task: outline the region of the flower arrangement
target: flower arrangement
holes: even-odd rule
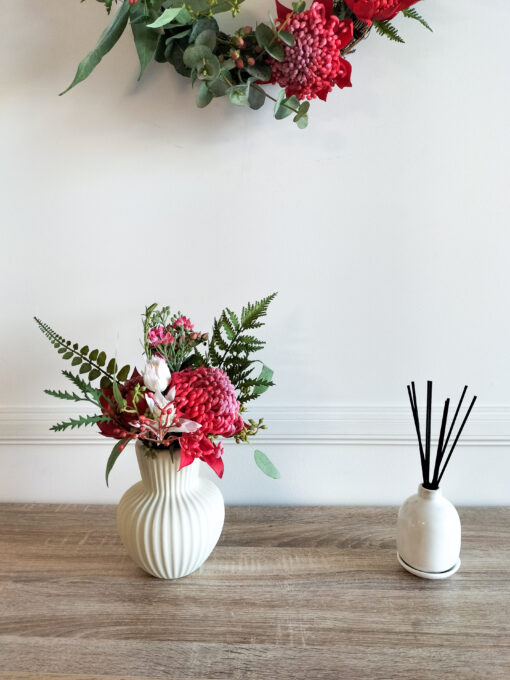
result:
[[[36,323],[64,360],[70,360],[73,367],[79,367],[77,374],[65,369],[62,373],[80,393],[57,390],[44,390],[48,395],[73,402],[88,402],[100,409],[99,413],[72,418],[52,426],[51,430],[60,431],[85,426],[97,425],[102,435],[117,440],[106,465],[106,483],[114,463],[130,441],[139,440],[145,444],[148,455],[155,456],[160,449],[180,449],[180,470],[198,459],[207,463],[221,478],[223,474],[223,446],[219,438],[233,438],[236,443],[245,442],[265,428],[263,419],[244,419],[247,403],[257,398],[272,385],[273,370],[252,356],[264,347],[265,342],[250,333],[263,325],[262,321],[275,294],[254,303],[247,304],[238,315],[227,307],[214,322],[211,335],[196,331],[191,321],[180,313],[172,314],[169,307],[159,308],[156,303],[146,308],[143,317],[143,341],[146,363],[141,373],[127,365],[119,368],[114,358],[108,360],[105,352],[66,340],[45,323],[35,318]],[[279,478],[279,472],[263,452],[256,450],[254,456],[258,467],[270,477]]]
[[[201,108],[208,106],[214,98],[226,96],[232,104],[258,110],[270,99],[273,103],[274,117],[278,120],[292,116],[299,129],[307,127],[310,100],[319,98],[325,101],[332,90],[351,86],[351,63],[344,58],[353,52],[356,45],[370,33],[372,26],[380,34],[396,42],[404,42],[390,20],[400,13],[432,30],[413,6],[420,0],[314,0],[309,8],[303,0],[295,1],[290,8],[276,0],[276,18],[269,17],[269,23],[259,23],[256,27],[242,26],[232,35],[222,32],[214,15],[229,11],[235,18],[240,11],[241,0],[115,0],[119,6],[110,24],[102,34],[96,46],[80,63],[73,81],[63,94],[88,77],[101,60],[114,46],[129,23],[140,62],[140,79],[151,60],[171,64],[179,74],[189,78],[196,87],[196,104]],[[265,89],[265,84],[279,84],[283,89],[275,98]],[[110,15],[114,0],[100,0]]]

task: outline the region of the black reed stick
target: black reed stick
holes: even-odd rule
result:
[[[478,397],[474,396],[466,414],[452,446],[449,454],[445,462],[441,472],[438,479],[438,485],[440,483],[454,450],[457,443],[469,416],[477,398]]]
[[[433,475],[432,484],[433,489],[438,489],[438,477],[439,469],[442,458],[442,453],[447,420],[449,408],[450,399],[448,398],[445,402],[444,406],[439,439],[438,444]]]
[[[468,388],[467,385],[464,388],[462,393],[449,430],[448,435],[444,444],[443,449],[441,453],[441,459],[443,458],[449,443],[450,437],[452,433],[457,418],[465,395]]]
[[[461,408],[468,387],[465,386],[462,393],[446,437],[445,436],[447,425],[450,402],[449,397],[445,402],[443,410],[440,433],[436,453],[432,480],[430,480],[431,454],[431,430],[432,408],[432,397],[433,385],[432,381],[427,381],[427,397],[426,420],[425,447],[422,440],[420,426],[418,405],[414,380],[410,386],[406,386],[410,402],[418,440],[424,488],[437,490],[467,421],[477,398],[476,395],[472,400],[450,449],[448,456],[443,465],[443,460]]]
[[[414,403],[414,407],[417,425],[418,431],[418,436],[420,449],[420,453],[422,457],[423,461],[423,470],[425,470],[425,456],[421,434],[421,430],[420,425],[418,404],[415,384],[414,381],[411,384],[412,391]]]
[[[416,395],[414,381],[412,384],[413,394],[408,384],[407,389],[410,402],[417,435],[418,442],[419,444],[420,460],[422,471],[423,480],[425,480],[425,460],[420,430],[419,417],[416,400]],[[412,399],[414,394],[414,400]]]
[[[428,489],[429,485],[430,467],[431,434],[431,422],[432,400],[432,381],[427,381],[427,400],[426,423],[426,441],[425,450],[426,472],[426,476],[425,485]]]

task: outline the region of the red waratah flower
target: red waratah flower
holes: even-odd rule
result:
[[[276,5],[280,26],[285,22],[284,30],[294,35],[295,42],[293,46],[285,46],[285,55],[282,63],[272,59],[268,61],[272,69],[271,83],[276,83],[285,88],[287,97],[295,95],[300,99],[312,99],[318,97],[324,101],[335,85],[341,88],[350,87],[351,64],[341,57],[340,50],[347,46],[353,37],[353,23],[351,19],[340,21],[333,13],[333,0],[315,0],[310,9],[299,14],[293,14],[286,20],[291,11],[277,0]]]
[[[418,0],[345,0],[348,7],[353,11],[357,18],[371,25],[372,20],[381,21],[389,20],[395,17],[401,11],[418,2]]]
[[[193,330],[194,326],[188,318],[184,316],[182,316],[178,318],[172,323],[172,328],[177,328],[182,326],[185,330]]]
[[[206,435],[218,435],[230,438],[245,426],[239,413],[240,405],[236,398],[235,390],[226,373],[222,369],[202,367],[190,368],[172,374],[170,389],[175,388],[175,397],[173,401],[177,416],[200,423],[201,427],[196,433],[182,435],[180,439],[181,451],[181,468],[191,463],[197,456],[210,465],[221,478],[223,471],[223,465],[221,458],[223,451],[222,445],[211,442]]]
[[[110,387],[101,389],[100,398],[102,414],[111,418],[110,422],[98,423],[98,427],[100,431],[104,436],[118,439],[122,439],[133,434],[138,434],[131,423],[137,422],[136,414],[132,413],[120,412],[113,394],[113,389]],[[135,385],[143,385],[143,378],[135,368],[130,378],[125,382],[119,386],[120,392],[126,401],[129,409],[134,409],[133,398],[133,392]],[[147,404],[143,395],[137,399],[136,406],[136,410],[139,416],[143,416],[147,409]]]

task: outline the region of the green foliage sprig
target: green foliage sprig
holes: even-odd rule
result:
[[[434,32],[430,26],[422,16],[418,13],[414,7],[402,10],[403,16],[407,18],[413,19],[417,21],[428,30],[431,32]]]
[[[88,377],[89,383],[101,377],[101,388],[114,382],[122,382],[128,377],[130,369],[130,365],[125,365],[119,370],[115,359],[107,359],[106,353],[97,349],[90,351],[88,345],[80,347],[78,343],[72,343],[56,333],[49,325],[34,317],[39,328],[61,355],[64,360],[71,360],[71,366],[80,366],[79,373]]]
[[[88,426],[111,421],[108,417],[101,414],[95,414],[97,415],[84,416],[80,416],[76,418],[71,418],[67,421],[60,422],[50,427],[50,430],[55,431],[63,431],[70,428],[73,429],[84,426]]]
[[[272,386],[273,371],[259,361],[252,358],[253,354],[261,350],[265,346],[265,342],[246,332],[260,328],[263,324],[261,319],[267,315],[268,307],[277,294],[273,293],[259,301],[247,304],[241,311],[240,317],[227,307],[214,322],[212,334],[205,359],[206,364],[223,369],[238,392],[238,399],[242,405],[251,400],[255,399]],[[253,372],[257,363],[263,364],[258,376],[254,377]]]
[[[374,20],[372,23],[377,33],[387,38],[391,41],[399,43],[403,43],[405,42],[399,34],[397,30],[393,24],[389,21],[378,21]]]

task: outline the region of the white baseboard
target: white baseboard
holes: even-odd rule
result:
[[[334,406],[271,406],[251,408],[249,415],[256,418],[264,417],[267,427],[256,440],[274,445],[369,445],[373,446],[412,445],[416,440],[411,414],[408,406]],[[104,438],[99,435],[95,426],[57,433],[49,430],[52,424],[83,412],[83,408],[79,409],[65,405],[30,407],[0,406],[0,446],[50,444],[55,446],[73,444],[104,445]],[[475,406],[461,440],[463,446],[501,447],[510,445],[510,406],[506,405]],[[435,422],[439,417],[439,412],[435,412]]]

